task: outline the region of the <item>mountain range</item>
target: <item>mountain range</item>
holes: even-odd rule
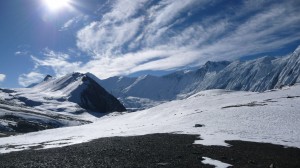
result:
[[[10,132],[28,132],[45,129],[85,124],[91,122],[82,120],[82,116],[78,115],[87,112],[91,114],[95,112],[99,114],[113,112],[133,111],[150,108],[169,101],[181,99],[185,99],[204,90],[218,89],[261,92],[277,88],[288,85],[293,85],[300,82],[300,46],[294,52],[287,56],[283,57],[263,57],[258,59],[247,61],[238,61],[230,62],[226,61],[214,62],[208,62],[196,70],[191,70],[179,71],[163,76],[156,76],[146,75],[138,77],[113,77],[102,80],[90,73],[73,73],[57,78],[48,75],[39,83],[34,84],[27,88],[11,89],[0,89],[0,136],[5,132]]]
[[[98,81],[105,89],[120,100],[128,110],[136,110],[149,108],[170,100],[181,99],[188,97],[202,90],[215,89],[222,89],[244,91],[262,92],[268,90],[281,87],[287,85],[292,85],[300,81],[300,46],[294,52],[287,56],[279,58],[268,56],[248,61],[238,61],[230,62],[226,61],[216,62],[208,62],[196,70],[190,71],[179,71],[161,77],[156,76],[146,75],[138,77],[113,77]]]
[[[274,152],[280,148],[292,152],[282,154],[293,160],[288,162],[284,157],[285,164],[291,162],[298,166],[297,159],[299,155],[293,150],[300,149],[300,115],[299,111],[300,87],[300,47],[292,53],[284,57],[264,57],[248,61],[226,61],[214,62],[210,61],[195,70],[178,71],[164,76],[156,76],[146,75],[138,77],[113,77],[102,80],[90,73],[81,73],[75,72],[59,77],[48,75],[40,82],[26,88],[8,89],[0,89],[0,154],[9,158],[17,158],[17,161],[8,162],[8,168],[13,162],[20,163],[15,167],[23,167],[31,164],[33,159],[25,157],[30,152],[41,151],[41,149],[50,149],[36,155],[39,159],[44,158],[40,166],[51,165],[54,160],[50,158],[49,164],[44,163],[53,155],[59,167],[70,161],[61,164],[62,159],[55,153],[62,153],[56,149],[66,150],[82,162],[89,163],[93,166],[97,163],[103,163],[96,161],[86,162],[86,153],[91,153],[97,157],[99,152],[103,151],[103,146],[114,146],[105,149],[113,158],[115,163],[115,154],[111,155],[111,150],[117,155],[132,154],[132,150],[122,142],[133,144],[132,149],[142,150],[144,145],[138,146],[130,141],[144,135],[148,136],[176,134],[193,135],[194,139],[184,146],[195,147],[190,144],[197,144],[199,151],[210,148],[215,153],[215,147],[227,146],[231,159],[241,161],[240,153],[256,145],[262,145],[274,155],[270,156],[257,149],[249,152],[269,161],[264,167],[274,167],[272,158],[279,159]],[[156,145],[162,141],[166,141],[162,148],[175,138],[160,138],[156,142],[151,142],[150,146]],[[212,164],[218,167],[227,167],[236,166],[225,158],[224,163]],[[249,155],[245,155],[245,161],[250,167],[262,165],[254,158],[255,162],[249,162]],[[235,149],[233,142],[253,144]],[[112,137],[117,137],[119,151],[115,146],[108,143],[116,139]],[[207,155],[196,157],[197,165],[200,164],[199,157],[206,164],[205,160]],[[136,140],[138,144],[148,142],[149,138]],[[182,139],[178,139],[175,146],[181,145]],[[175,158],[185,154],[181,152],[175,155]],[[269,148],[272,144],[279,145],[274,148]],[[161,166],[170,166],[168,161]],[[153,168],[159,166],[155,160]],[[72,149],[76,149],[79,151],[74,153]],[[222,153],[217,158],[223,158]],[[12,151],[11,155],[5,155]],[[280,166],[276,160],[276,166]],[[134,139],[121,138],[130,137]],[[236,154],[231,154],[233,150]]]

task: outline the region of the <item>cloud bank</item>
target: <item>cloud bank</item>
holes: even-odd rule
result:
[[[234,1],[186,0],[115,0],[111,1],[109,10],[102,13],[98,20],[93,21],[80,29],[76,34],[76,43],[77,49],[85,53],[86,59],[79,58],[75,59],[70,55],[53,51],[49,51],[39,58],[32,55],[36,70],[45,67],[52,68],[58,76],[72,71],[91,72],[101,78],[105,78],[117,75],[125,75],[141,71],[154,70],[171,70],[186,67],[198,66],[209,60],[215,61],[222,60],[234,60],[244,56],[248,56],[276,51],[292,43],[300,40],[300,3],[296,0],[282,1],[260,0],[247,0],[239,2]],[[63,27],[67,28],[78,20],[74,19],[66,23]]]

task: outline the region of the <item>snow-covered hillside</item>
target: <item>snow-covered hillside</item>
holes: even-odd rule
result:
[[[34,85],[30,88],[14,89],[0,89],[0,132],[5,136],[12,134],[36,131],[46,129],[85,124],[89,121],[83,121],[84,118],[90,114],[99,116],[99,113],[116,112],[127,111],[124,107],[116,98],[111,95],[96,82],[94,80],[95,77],[91,74],[72,73],[56,79],[49,75],[40,83]]]
[[[0,98],[0,137],[4,136],[15,135],[15,134],[31,132],[60,127],[75,126],[90,123],[89,121],[84,120],[68,115],[63,115],[58,113],[54,113],[46,110],[41,110],[35,109],[31,107],[25,106],[8,101],[2,100]]]
[[[265,57],[254,60],[244,62],[240,61],[231,62],[208,62],[197,70],[193,71],[180,71],[165,76],[159,77],[148,75],[136,78],[120,77],[113,77],[100,81],[100,84],[109,92],[122,101],[126,108],[130,108],[145,109],[164,102],[172,100],[184,98],[203,90],[212,89],[223,89],[245,91],[256,91],[261,92],[263,91],[281,87],[285,85],[292,85],[300,81],[300,50],[296,49],[291,55],[284,57],[277,58],[273,57]]]
[[[42,82],[37,84],[30,88],[14,89],[9,91],[1,97],[5,97],[5,100],[13,101],[16,103],[42,110],[47,110],[57,112],[66,112],[73,113],[85,111],[87,110],[97,112],[104,112],[127,111],[124,107],[115,97],[110,94],[97,83],[93,78],[96,78],[91,74],[72,73],[59,78],[52,78],[51,76],[47,76]]]
[[[26,149],[34,147],[46,148],[50,148],[86,142],[96,138],[116,136],[125,136],[142,135],[156,133],[198,134],[203,140],[197,140],[196,143],[207,145],[227,145],[224,140],[240,140],[260,142],[266,142],[296,147],[300,148],[300,106],[299,102],[300,98],[300,85],[296,84],[295,86],[285,87],[279,90],[273,90],[261,93],[240,91],[216,90],[201,91],[183,100],[175,100],[146,110],[135,112],[122,114],[110,115],[99,118],[93,123],[80,126],[53,129],[11,137],[2,138],[0,142],[0,152],[4,153]]]

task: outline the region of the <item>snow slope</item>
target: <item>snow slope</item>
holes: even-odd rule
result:
[[[92,74],[71,73],[57,79],[50,76],[46,76],[46,78],[40,83],[35,85],[31,88],[13,89],[8,95],[12,98],[5,98],[8,100],[13,100],[27,106],[34,107],[40,110],[47,110],[57,112],[63,112],[76,113],[88,110],[96,112],[105,112],[126,111],[123,105],[114,97],[101,87],[98,83],[94,81]]]
[[[148,75],[136,78],[120,77],[114,77],[99,81],[100,84],[109,92],[115,96],[124,104],[126,108],[132,109],[145,109],[164,102],[172,100],[185,98],[200,91],[210,89],[223,89],[243,91],[250,91],[263,92],[263,91],[281,87],[285,85],[292,85],[300,81],[300,50],[296,49],[290,56],[276,58],[274,57],[265,57],[244,62],[239,61],[231,62],[208,62],[197,70],[193,71],[180,71],[165,76],[159,77]],[[133,103],[131,99],[140,100]]]
[[[216,90],[211,90],[199,92],[183,100],[176,100],[162,104],[153,108],[137,112],[112,114],[99,118],[93,123],[86,125],[48,130],[11,137],[2,138],[0,142],[0,152],[3,153],[27,149],[33,147],[51,148],[75,144],[89,141],[96,138],[116,136],[127,136],[142,135],[156,133],[170,133],[193,134],[197,134],[204,140],[197,140],[195,143],[207,145],[227,145],[224,140],[240,140],[260,142],[265,142],[300,148],[300,106],[299,102],[300,98],[300,84],[295,86],[285,87],[280,90],[273,90],[261,93],[240,91]]]
[[[85,120],[89,120],[94,115],[99,116],[103,115],[108,112],[117,112],[126,111],[125,107],[114,97],[111,95],[96,82],[94,80],[95,77],[91,74],[72,73],[56,79],[49,75],[48,74],[41,83],[34,84],[31,88],[13,89],[0,89],[0,136],[7,136],[13,134],[23,133],[37,131],[46,129],[70,126],[85,124],[90,122]]]
[[[0,136],[5,136],[12,135],[20,133],[24,133],[42,130],[61,127],[71,126],[75,126],[89,123],[91,122],[83,120],[75,117],[62,115],[57,113],[50,112],[45,110],[41,111],[34,109],[30,107],[23,106],[2,100],[0,98]]]
[[[203,157],[204,160],[201,162],[204,164],[208,164],[214,166],[216,167],[214,168],[226,168],[232,166],[232,165],[225,163],[222,162],[217,160],[212,159],[207,157]]]

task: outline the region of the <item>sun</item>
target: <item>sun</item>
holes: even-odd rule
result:
[[[70,0],[43,0],[46,6],[51,10],[56,10],[67,7],[70,5]]]

